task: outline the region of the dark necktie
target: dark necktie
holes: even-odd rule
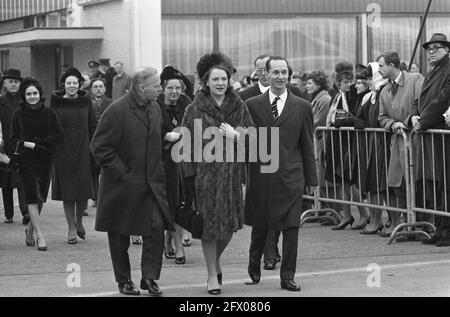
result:
[[[279,116],[278,112],[277,103],[279,99],[280,101],[280,97],[276,97],[271,105],[271,110],[275,120],[277,120]]]
[[[395,95],[397,91],[398,87],[398,83],[396,81],[392,81],[394,82],[391,82],[391,90],[393,95]]]

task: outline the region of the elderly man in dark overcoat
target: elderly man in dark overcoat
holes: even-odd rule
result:
[[[443,115],[450,106],[450,61],[449,57],[450,43],[447,39],[446,35],[441,33],[435,33],[428,42],[423,45],[428,54],[428,58],[431,70],[425,78],[419,99],[414,102],[411,120],[412,128],[418,133],[413,140],[415,151],[416,180],[419,187],[425,182],[425,188],[420,188],[417,192],[417,196],[421,197],[422,202],[418,207],[426,207],[434,210],[437,205],[438,210],[444,211],[445,203],[441,204],[441,199],[444,200],[444,187],[449,185],[444,182],[438,183],[444,173],[443,157],[450,155],[450,149],[442,147],[442,138],[429,135],[420,136],[420,132],[430,129],[447,129]],[[450,218],[444,217],[436,217],[437,231],[431,240],[423,241],[427,244],[436,244],[436,246],[450,246]],[[434,190],[437,189],[436,205],[434,202]],[[425,197],[423,197],[423,191],[425,191]],[[423,136],[424,142],[420,141]],[[446,169],[450,168],[447,164]],[[424,160],[425,164],[421,164]],[[422,152],[422,145],[424,148]]]
[[[107,232],[115,277],[121,293],[129,295],[139,295],[139,291],[131,279],[128,251],[130,243],[130,235],[139,235],[143,237],[143,246],[141,262],[142,277],[140,287],[154,296],[160,296],[162,292],[156,282],[160,277],[164,240],[164,230],[174,231],[174,225],[170,220],[161,160],[162,124],[161,110],[155,101],[161,91],[160,80],[157,70],[150,67],[140,67],[132,77],[132,90],[109,106],[103,114],[91,144],[91,150],[94,158],[101,168],[97,215],[95,227],[97,231]]]
[[[20,71],[15,69],[9,69],[4,74],[2,78],[4,82],[5,90],[4,94],[0,95],[0,118],[3,140],[4,144],[0,144],[3,146],[5,153],[10,156],[14,151],[13,145],[9,143],[9,138],[11,127],[11,121],[14,112],[19,109],[19,105],[21,101],[18,92],[20,84],[22,80]],[[17,173],[9,171],[0,171],[0,179],[5,217],[5,223],[13,223],[14,211],[13,188],[17,188],[20,210],[23,217],[22,222],[25,226],[31,221],[28,212],[28,208],[26,204],[21,182]]]
[[[283,235],[282,254],[280,274],[281,280],[281,288],[291,291],[300,291],[300,286],[294,282],[297,258],[298,236],[303,196],[305,186],[316,186],[318,182],[315,163],[313,139],[313,117],[311,105],[306,101],[296,96],[285,87],[288,80],[288,61],[282,57],[270,57],[267,62],[266,69],[268,78],[270,82],[270,89],[262,95],[250,99],[246,101],[250,112],[255,124],[258,128],[258,145],[267,142],[267,148],[270,149],[272,158],[278,155],[279,167],[270,171],[263,171],[264,164],[261,159],[261,152],[257,163],[249,163],[249,171],[246,190],[245,223],[252,227],[248,272],[254,284],[259,282],[261,273],[260,266],[267,235],[270,230],[281,230]],[[262,140],[261,128],[268,128],[268,140]],[[279,138],[275,137],[278,129]],[[277,152],[276,142],[279,146]]]

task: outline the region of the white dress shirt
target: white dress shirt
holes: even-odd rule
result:
[[[277,97],[281,98],[277,101],[277,105],[278,115],[280,117],[285,106],[288,94],[287,89],[286,89],[284,93]],[[274,94],[269,89],[269,96],[270,104],[272,104],[277,96]]]

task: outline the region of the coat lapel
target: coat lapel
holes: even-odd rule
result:
[[[295,105],[293,101],[292,100],[292,94],[289,90],[288,92],[288,96],[286,100],[285,106],[280,116],[276,122],[276,126],[280,126],[285,120],[289,118],[291,114],[295,109]]]
[[[445,61],[436,67],[431,71],[429,72],[424,81],[424,85],[422,90],[422,94],[423,94],[433,86],[437,81],[442,79],[442,72],[438,71],[442,68],[446,66],[449,61],[448,56]]]
[[[261,99],[262,97],[264,101],[258,108],[258,110],[267,121],[270,126],[275,126],[275,121],[272,112],[270,108],[271,104],[270,105],[269,91],[268,91],[262,95],[261,94]]]

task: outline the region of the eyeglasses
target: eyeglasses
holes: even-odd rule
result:
[[[425,50],[429,53],[433,52],[435,53],[440,49],[445,47],[441,46],[435,46],[433,47],[429,47]]]

